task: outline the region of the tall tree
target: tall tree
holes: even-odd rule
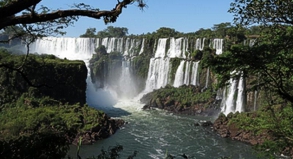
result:
[[[231,76],[229,71],[237,70],[250,73],[245,76],[259,76],[260,81],[254,83],[255,87],[262,86],[279,95],[284,99],[293,103],[293,93],[292,89],[293,87],[292,80],[293,74],[292,70],[293,66],[291,62],[293,57],[293,23],[291,22],[293,9],[292,1],[286,0],[235,0],[235,2],[231,3],[231,7],[230,12],[234,13],[235,19],[234,19],[237,26],[243,26],[259,24],[261,26],[257,29],[258,33],[258,37],[253,47],[245,46],[243,44],[230,46],[224,54],[213,58],[212,63],[214,65],[215,71],[222,75],[222,82],[225,83],[229,78]],[[251,27],[255,32],[255,27]]]
[[[92,38],[96,37],[95,33],[96,35],[96,28],[89,28],[87,29],[85,34],[80,35],[80,37],[87,37]]]
[[[128,28],[122,27],[118,27],[108,26],[107,28],[103,30],[98,32],[97,35],[97,37],[103,38],[104,37],[122,37],[127,35],[128,33]]]
[[[293,25],[293,13],[292,15],[293,9],[292,0],[234,0],[236,1],[231,3],[231,7],[229,11],[230,13],[234,13],[234,21],[245,25],[255,24],[256,23],[261,24],[265,24],[269,25],[274,24],[286,24]]]

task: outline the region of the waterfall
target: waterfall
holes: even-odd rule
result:
[[[217,55],[222,54],[223,44],[223,39],[214,39],[213,42],[213,49],[216,49],[216,53]]]
[[[232,113],[239,112],[244,112],[245,110],[246,99],[245,86],[245,80],[243,76],[242,72],[238,73],[235,73],[241,76],[239,77],[235,77],[230,79],[228,87],[229,88],[227,93],[224,93],[223,98],[225,98],[225,102],[222,103],[222,112],[226,115],[232,112]],[[236,72],[234,70],[231,74],[232,74]],[[227,98],[225,97],[226,95],[227,97]]]
[[[195,62],[188,61],[188,38],[162,38],[155,42],[157,43],[154,48],[154,57],[150,59],[148,74],[145,86],[145,91],[149,92],[155,89],[158,89],[167,85],[169,81],[174,81],[173,86],[178,87],[184,84],[189,85],[189,84],[197,86],[199,85],[198,69],[199,61]],[[101,45],[105,46],[108,52],[118,51],[127,56],[134,56],[143,53],[145,40],[117,38],[105,38],[101,39],[95,38],[83,38],[46,37],[37,40],[30,47],[32,52],[53,54],[60,58],[65,58],[73,60],[75,59],[84,60],[88,66],[88,61],[92,56],[96,47]],[[222,111],[226,114],[237,111],[243,112],[244,110],[246,102],[245,91],[245,79],[241,77],[238,79],[230,79],[230,83],[227,89],[223,89],[223,96],[216,99],[222,99]],[[139,92],[137,92],[130,69],[129,61],[122,61],[122,65],[119,73],[108,81],[112,85],[104,86],[112,94],[114,99],[118,97],[132,97]],[[176,57],[182,59],[176,71],[174,80],[170,79],[170,59]],[[223,39],[214,39],[212,47],[217,50],[217,54],[222,54],[222,49]],[[203,49],[205,39],[197,39],[195,47],[200,50]],[[207,71],[205,84],[205,88],[208,88],[210,72],[208,67]],[[92,84],[88,82],[88,91],[93,91],[96,89],[90,88]],[[166,53],[167,43],[170,39],[170,46],[168,51]]]
[[[161,38],[160,40],[159,38],[157,49],[155,53],[155,58],[160,58],[158,57],[163,58],[165,57],[166,46],[167,38]]]
[[[190,57],[190,53],[188,51],[188,39],[187,38],[183,38],[182,54],[182,58],[184,58],[185,59]]]
[[[134,97],[137,93],[137,91],[136,86],[129,68],[130,66],[130,61],[126,60],[128,61],[122,61],[122,72],[120,77],[118,81],[119,85],[118,87],[120,91],[119,93],[120,97],[120,98],[124,98],[129,99]]]
[[[70,38],[58,37],[60,38],[52,37],[43,37],[45,38],[38,39],[30,45],[31,52],[42,54],[52,54],[60,58],[66,58],[72,60],[83,60],[87,66],[88,70],[89,60],[94,52],[94,50],[97,45],[97,39],[93,38]],[[104,106],[111,106],[116,103],[117,99],[114,92],[110,90],[96,89],[90,78],[90,71],[88,71],[88,76],[86,80],[87,84],[86,96],[86,100],[89,105],[95,105],[98,103]],[[109,39],[103,39],[104,44]]]
[[[117,45],[116,51],[117,49],[117,51],[122,53],[124,49],[123,48],[123,38],[118,38]]]
[[[127,38],[125,43],[124,54],[122,55],[127,56],[129,55],[130,41],[132,39],[128,38]]]
[[[185,85],[189,85],[190,81],[190,63],[192,62],[188,61],[185,63],[185,70],[184,83]]]
[[[235,100],[234,95],[236,91],[237,87],[237,80],[231,78],[229,82],[230,83],[228,87],[228,92],[226,92],[224,94],[225,97],[226,93],[227,93],[227,98],[225,98],[225,103],[223,103],[224,105],[222,107],[222,112],[226,115],[227,115],[232,112],[234,113],[235,111]]]
[[[175,76],[174,84],[173,85],[174,87],[178,87],[184,84],[184,68],[185,60],[182,60],[180,63],[179,67],[177,69]]]
[[[139,54],[139,55],[143,53],[144,51],[144,47],[145,39],[142,40],[141,48]]]
[[[244,88],[245,90],[245,86],[244,86],[245,84],[244,77],[241,76],[239,79],[238,86],[237,98],[236,103],[236,108],[235,112],[244,112],[245,103],[246,95]]]
[[[172,37],[171,39],[170,37],[170,47],[168,51],[167,56],[171,58],[180,57],[181,57],[182,53],[181,46],[182,42],[182,38],[180,38],[176,39]]]
[[[34,43],[30,45],[30,51],[34,53],[35,52],[39,53],[40,54],[52,54],[60,58],[66,58],[71,60],[78,59],[89,59],[93,56],[92,55],[94,52],[96,44],[96,39],[94,38],[70,38],[58,37],[60,38],[52,37],[45,37],[41,39],[37,39]]]
[[[169,58],[151,58],[150,61],[149,67],[147,80],[146,81],[146,85],[145,92],[150,92],[154,89],[158,89],[162,87],[165,87],[168,83],[169,70],[170,60]]]
[[[202,51],[204,47],[205,38],[204,37],[202,41],[200,38],[197,38],[196,41],[195,49],[197,50],[201,50]]]
[[[83,60],[88,68],[87,89],[87,103],[94,105],[98,104],[106,106],[111,106],[116,103],[118,98],[128,98],[132,97],[137,94],[136,86],[131,74],[129,66],[129,61],[122,61],[121,69],[112,72],[117,75],[110,75],[108,82],[110,85],[105,84],[104,89],[96,89],[97,87],[91,81],[89,67],[89,61],[94,53],[95,48],[101,45],[105,45],[107,51],[111,52],[116,51],[123,51],[123,38],[105,38],[101,39],[101,44],[100,43],[100,39],[96,38],[68,38],[58,37],[60,38],[52,37],[44,37],[43,39],[37,39],[34,43],[30,45],[31,52],[35,52],[43,54],[53,54],[60,58],[66,58],[72,60]],[[135,47],[139,44],[138,42],[133,40],[130,45],[128,51]],[[117,71],[121,71],[121,73],[117,73]]]
[[[191,84],[196,86],[199,85],[198,82],[198,69],[199,61],[195,62],[193,62],[192,70],[191,77]]]

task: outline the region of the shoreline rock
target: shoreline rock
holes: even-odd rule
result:
[[[94,143],[99,140],[105,139],[116,133],[124,124],[125,126],[125,121],[121,119],[113,119],[109,117],[105,114],[103,118],[104,118],[102,122],[98,123],[100,124],[96,126],[87,131],[81,132],[78,133],[75,137],[72,142],[73,145],[77,145],[81,137],[82,140],[82,144],[85,145],[89,145]]]
[[[256,132],[241,129],[234,123],[230,122],[230,121],[233,117],[237,115],[237,114],[238,113],[234,114],[231,113],[226,116],[224,114],[220,114],[218,118],[214,121],[213,126],[213,128],[221,137],[226,138],[231,138],[232,140],[236,140],[253,145],[255,145],[262,144],[265,140],[272,139],[271,135],[270,135],[269,131],[265,131],[261,133],[254,133]]]

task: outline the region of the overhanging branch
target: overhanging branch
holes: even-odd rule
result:
[[[38,14],[34,16],[31,15],[31,14],[12,17],[5,19],[4,18],[0,24],[0,30],[8,26],[20,24],[30,24],[39,22],[43,22],[50,21],[61,18],[77,16],[84,16],[96,19],[101,19],[99,18],[103,17],[106,23],[109,22],[115,22],[118,16],[122,13],[122,9],[128,5],[134,2],[134,0],[123,0],[122,2],[118,2],[114,9],[110,10],[111,11],[106,10],[102,11],[86,10],[75,9],[63,10],[59,10],[55,12],[44,14]],[[17,11],[25,9],[26,8],[20,7],[22,8],[15,9],[14,13],[17,9]],[[41,0],[23,0],[26,1],[31,1],[35,2]],[[3,11],[3,7],[0,10],[0,16]]]

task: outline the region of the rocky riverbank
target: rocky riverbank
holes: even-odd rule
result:
[[[256,145],[264,143],[265,140],[273,139],[272,138],[269,131],[270,130],[259,133],[254,132],[251,130],[244,130],[240,128],[235,123],[231,121],[238,113],[234,114],[231,113],[226,116],[224,114],[220,114],[220,116],[214,121],[213,125],[213,129],[222,137],[227,138],[232,138],[230,139],[241,141],[252,145]]]
[[[72,144],[77,145],[80,139],[83,145],[93,144],[95,142],[99,140],[107,138],[112,135],[116,133],[116,131],[122,127],[125,123],[123,120],[119,119],[113,119],[104,114],[98,125],[86,131],[80,132],[76,135],[72,142]]]
[[[264,143],[265,144],[270,144],[268,143],[273,142],[278,139],[278,134],[275,134],[272,130],[268,129],[264,129],[260,131],[258,129],[260,128],[250,129],[246,129],[242,126],[245,126],[240,124],[235,120],[240,114],[241,113],[237,113],[233,114],[231,113],[226,116],[224,114],[220,114],[220,116],[214,121],[213,126],[213,130],[221,136],[221,137],[226,138],[230,138],[233,140],[237,140],[255,146],[263,146],[264,149],[265,147]],[[283,145],[283,147],[279,145],[281,149],[277,150],[279,153],[279,155],[285,155],[289,158],[293,158],[293,149],[291,145],[287,146]],[[258,117],[256,113],[243,113],[240,115],[245,115],[253,120]],[[266,151],[273,151],[271,150],[267,148]]]

